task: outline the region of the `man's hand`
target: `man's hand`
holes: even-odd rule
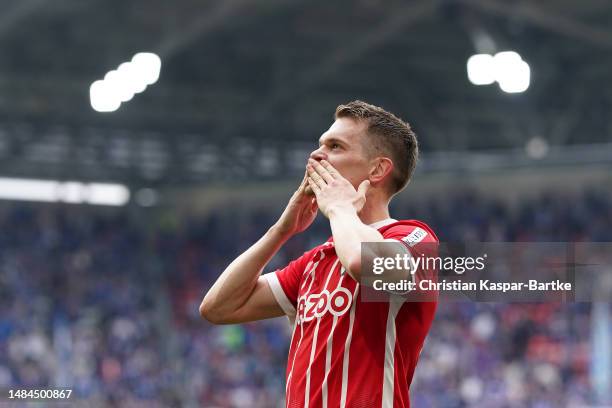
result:
[[[300,233],[310,226],[316,217],[317,211],[317,203],[315,197],[308,190],[308,174],[306,173],[300,185],[290,199],[288,204],[284,211],[275,225],[279,232],[290,237],[295,234]]]
[[[352,210],[359,213],[365,204],[367,192],[370,186],[369,180],[364,180],[359,186],[356,191],[349,181],[340,175],[336,169],[328,162],[323,159],[320,163],[310,158],[307,166],[308,184],[315,194],[318,207],[325,216],[329,218],[331,210],[338,209]]]

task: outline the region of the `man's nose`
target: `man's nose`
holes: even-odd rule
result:
[[[327,160],[327,156],[324,152],[320,151],[322,150],[322,147],[314,151],[310,154],[310,158],[317,161],[326,160]]]

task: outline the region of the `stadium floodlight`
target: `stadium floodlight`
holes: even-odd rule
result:
[[[62,202],[75,204],[86,203],[97,205],[120,206],[127,204],[130,197],[130,190],[125,186],[120,184],[108,183],[84,183],[76,181],[62,182],[55,180],[25,179],[12,178],[0,178],[0,199],[24,201],[47,202]]]
[[[120,64],[117,70],[122,76],[133,94],[137,94],[142,92],[146,89],[147,85],[144,79],[139,75],[137,67],[131,62],[127,62]]]
[[[0,199],[47,202],[57,201],[57,191],[59,182],[55,181],[32,179],[0,178]]]
[[[134,55],[131,61],[137,71],[139,76],[143,78],[144,82],[148,85],[154,84],[158,79],[160,74],[161,66],[161,59],[156,54],[147,52],[142,52]]]
[[[470,57],[467,62],[467,68],[468,78],[473,85],[489,85],[495,82],[495,75],[493,57],[487,54],[477,54]]]
[[[528,157],[535,159],[542,159],[547,155],[549,151],[549,147],[548,143],[545,138],[539,137],[532,137],[527,143],[525,147]]]
[[[129,201],[130,195],[130,191],[126,186],[118,184],[98,183],[92,183],[87,186],[87,192],[85,200],[88,204],[101,205],[120,206],[124,205]]]
[[[126,102],[132,99],[134,95],[130,82],[130,78],[125,75],[117,70],[112,70],[107,73],[104,78],[105,85],[114,98],[122,102]]]
[[[504,77],[501,78],[497,81],[501,90],[507,93],[520,93],[524,92],[529,88],[530,82],[530,66],[524,61],[518,61],[513,67],[512,71],[506,72]]]
[[[90,102],[93,109],[99,112],[114,112],[121,106],[121,102],[115,95],[105,81],[101,80],[96,80],[90,87]]]
[[[507,93],[520,93],[525,91],[528,89],[530,81],[530,66],[523,60],[519,54],[513,51],[498,52],[494,57],[493,56],[495,76],[501,90]]]
[[[59,183],[56,193],[58,200],[63,202],[77,204],[84,202],[84,184],[79,182],[65,182],[65,183]]]
[[[467,66],[468,78],[473,85],[488,85],[497,82],[502,91],[508,93],[521,93],[526,91],[530,84],[531,71],[529,66],[516,51],[503,51],[492,56],[488,54],[476,54],[469,58],[467,62]]]
[[[513,51],[503,51],[497,53],[493,56],[493,60],[495,65],[495,70],[498,75],[505,70],[510,68],[518,62],[522,61],[521,56],[517,52]]]
[[[147,52],[142,52],[134,55],[131,61],[122,63],[116,70],[111,70],[105,75],[104,80],[95,81],[90,87],[90,100],[92,108],[99,112],[111,112],[115,111],[120,107],[122,102],[126,102],[132,99],[135,94],[143,92],[148,86],[154,84],[159,79],[161,67],[161,59],[156,54]]]

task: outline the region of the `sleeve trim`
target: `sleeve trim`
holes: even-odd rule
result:
[[[403,248],[406,249],[406,250],[410,256],[413,256],[411,247],[404,241],[400,239],[392,238],[387,238],[383,241],[388,242],[398,243],[402,244]]]
[[[291,317],[296,315],[296,310],[284,291],[277,276],[276,272],[273,272],[262,275],[266,279],[277,302],[282,309],[285,313],[287,315]]]

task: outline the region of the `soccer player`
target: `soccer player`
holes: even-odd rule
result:
[[[400,242],[408,255],[426,243],[437,243],[437,237],[427,225],[415,220],[398,221],[390,217],[388,207],[391,198],[404,188],[410,179],[417,161],[418,149],[416,137],[408,124],[383,109],[361,101],[354,101],[336,108],[334,124],[319,138],[319,148],[311,153],[302,182],[278,220],[258,241],[230,264],[207,293],[200,306],[200,315],[214,324],[238,323],[287,315],[293,326],[286,373],[286,407],[409,407],[409,388],[424,340],[433,320],[436,304],[432,301],[414,302],[404,301],[368,302],[360,298],[361,242]],[[328,241],[309,250],[282,269],[262,275],[262,271],[289,237],[308,229],[319,211],[329,220],[332,235]]]

